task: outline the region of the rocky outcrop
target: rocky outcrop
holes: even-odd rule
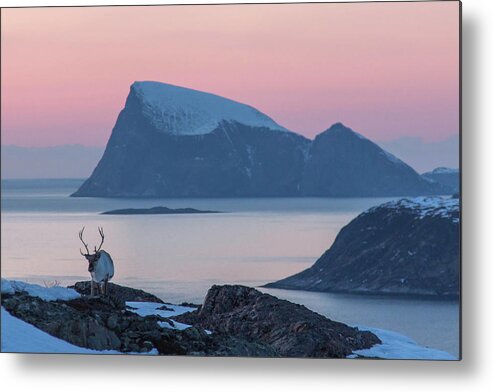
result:
[[[153,295],[142,290],[119,285],[108,281],[108,292],[112,299],[117,301],[121,304],[127,302],[147,302],[164,303],[161,299]],[[76,283],[68,288],[72,288],[82,295],[89,296],[91,292],[91,281],[82,281]]]
[[[213,286],[208,292],[203,305],[195,312],[178,316],[177,319],[210,330],[215,334],[223,334],[265,344],[271,347],[282,357],[344,358],[355,350],[368,348],[380,342],[376,336],[369,332],[361,331],[341,323],[330,320],[312,311],[301,305],[294,304],[245,286],[235,285],[231,286]]]
[[[78,346],[96,350],[115,350],[124,353],[146,353],[155,349],[162,355],[252,356],[261,357],[272,357],[278,354],[269,346],[226,335],[210,335],[203,328],[195,327],[180,330],[161,327],[159,323],[165,323],[173,327],[174,320],[158,316],[150,316],[142,317],[127,310],[121,301],[112,297],[98,298],[83,297],[68,301],[45,301],[37,297],[17,293],[13,295],[2,295],[2,305],[9,313],[51,335]]]
[[[274,297],[244,286],[213,286],[209,291],[203,305],[178,316],[162,317],[159,312],[143,317],[124,303],[131,300],[134,306],[140,301],[149,301],[156,297],[142,291],[112,284],[110,295],[103,297],[90,297],[85,295],[67,300],[45,300],[21,290],[2,290],[2,306],[14,316],[56,337],[78,346],[96,350],[114,350],[124,353],[147,353],[154,349],[163,355],[238,356],[265,357],[295,357],[342,358],[359,349],[367,348],[381,342],[375,335],[328,319],[301,306]],[[87,282],[79,282],[74,287],[84,293],[88,292]],[[163,305],[156,308],[168,311],[175,305]]]
[[[315,263],[312,267],[292,276],[267,285],[266,287],[302,290],[402,295],[421,295],[439,297],[457,297],[459,293],[459,274],[460,270],[459,251],[460,242],[459,223],[459,200],[452,198],[415,198],[389,202],[373,208],[359,215],[340,231],[333,244]]]
[[[375,196],[436,194],[449,192],[443,186],[423,179],[410,167],[372,142],[339,123],[319,135],[312,141],[284,128],[262,113],[249,106],[206,93],[155,82],[137,82],[132,85],[124,107],[119,116],[102,158],[92,174],[72,196],[85,197],[239,197],[326,196]]]

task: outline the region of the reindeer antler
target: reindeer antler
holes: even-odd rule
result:
[[[103,244],[104,240],[104,234],[103,229],[102,227],[98,227],[98,230],[101,237],[101,242],[98,249],[96,251],[96,246],[95,248],[95,252],[99,252]]]
[[[83,234],[85,227],[83,227],[81,231],[79,233],[79,238],[85,247],[85,248],[87,252],[88,255],[90,253],[88,247],[88,245],[84,242],[83,238]],[[80,251],[81,255],[85,255],[82,252],[81,248]]]

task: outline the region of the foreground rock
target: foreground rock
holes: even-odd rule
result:
[[[459,200],[454,198],[415,198],[390,202],[370,209],[357,217],[340,231],[331,247],[316,262],[313,266],[295,275],[267,285],[266,287],[303,290],[404,295],[427,295],[437,297],[459,297],[459,272],[460,268],[459,255],[460,238],[459,227]]]
[[[208,334],[203,328],[195,327],[180,330],[161,326],[164,324],[173,327],[176,323],[171,319],[153,315],[144,317],[128,310],[120,300],[112,297],[98,298],[82,297],[66,301],[47,301],[22,293],[2,295],[2,306],[14,316],[51,335],[78,346],[96,350],[114,350],[126,353],[147,353],[154,349],[163,355],[249,356],[262,357],[272,357],[278,355],[271,347],[232,336]]]
[[[195,312],[177,316],[177,320],[205,328],[216,334],[223,334],[238,337],[268,345],[274,349],[279,356],[286,357],[344,358],[356,350],[367,348],[381,342],[374,334],[353,328],[341,323],[330,320],[302,306],[262,293],[257,290],[243,286],[213,286],[209,291],[201,308]]]
[[[108,282],[108,292],[112,299],[124,304],[126,302],[149,302],[164,303],[161,299],[153,295],[142,290],[119,285],[111,282]],[[72,288],[80,294],[85,296],[89,296],[91,292],[91,281],[81,281],[72,286],[68,288]]]
[[[14,316],[53,336],[75,345],[99,351],[110,350],[126,353],[145,353],[156,351],[163,355],[244,356],[255,357],[292,357],[345,358],[354,351],[371,347],[381,341],[374,335],[328,319],[301,306],[274,297],[244,286],[213,286],[209,291],[203,305],[198,308],[189,308],[155,301],[156,297],[142,291],[112,284],[109,295],[105,297],[79,296],[71,290],[71,298],[62,300],[47,296],[48,289],[41,288],[45,299],[30,294],[37,292],[31,284],[29,293],[21,288],[11,289],[2,283],[2,307]],[[87,292],[89,282],[78,282],[73,288],[83,293]]]

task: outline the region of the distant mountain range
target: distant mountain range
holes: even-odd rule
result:
[[[418,137],[402,137],[397,139],[385,141],[379,141],[378,143],[381,147],[390,152],[411,165],[414,169],[420,173],[427,172],[439,167],[459,167],[459,157],[460,143],[459,134],[450,135],[450,136],[443,140],[435,141],[425,141]]]
[[[19,179],[48,178],[88,178],[105,150],[101,147],[88,147],[80,145],[65,145],[50,147],[21,147],[13,145],[1,145],[1,175],[2,179]]]
[[[452,168],[439,167],[430,172],[423,173],[422,176],[426,179],[433,181],[453,189],[454,192],[459,192],[460,184],[460,173],[458,169]]]
[[[250,106],[211,94],[157,82],[135,82],[131,87],[125,106],[118,118],[102,158],[93,173],[72,196],[123,197],[212,197],[275,196],[387,196],[441,194],[452,192],[448,187],[423,178],[408,165],[366,138],[340,123],[335,124],[320,134],[312,141],[281,126],[269,117]]]

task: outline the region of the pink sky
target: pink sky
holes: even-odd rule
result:
[[[311,138],[339,120],[368,137],[378,141],[394,139],[404,136],[417,136],[429,140],[440,140],[459,132],[459,2],[423,2],[416,3],[319,4],[125,7],[2,9],[1,25],[2,41],[2,144],[15,144],[23,146],[45,146],[77,143],[94,146],[104,146],[134,80],[156,80],[210,92],[252,105],[286,127]]]

